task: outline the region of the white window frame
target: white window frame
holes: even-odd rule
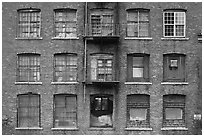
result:
[[[179,37],[186,37],[186,12],[182,11],[176,11],[178,12],[174,11],[167,11],[163,12],[163,37],[172,37],[170,38]],[[184,13],[184,24],[176,24],[176,20],[174,18],[174,20],[174,24],[170,24],[174,26],[174,36],[165,36],[165,24],[166,26],[165,21],[165,13],[174,13],[174,17],[175,18],[176,13]],[[184,25],[184,35],[182,36],[176,36],[176,25]]]

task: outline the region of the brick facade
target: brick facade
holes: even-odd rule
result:
[[[167,3],[150,3],[146,2],[134,3],[127,2],[111,3],[87,3],[83,2],[73,3],[68,2],[46,3],[31,3],[27,2],[23,3],[8,3],[4,2],[2,5],[2,115],[3,121],[2,134],[50,134],[54,135],[63,134],[79,135],[86,134],[121,134],[125,135],[142,134],[150,134],[154,135],[163,134],[201,134],[201,120],[194,119],[194,114],[202,114],[202,64],[202,55],[201,48],[203,42],[198,40],[198,35],[201,31],[202,27],[202,3],[179,3],[175,2]],[[63,93],[73,94],[77,95],[77,128],[73,129],[57,129],[53,128],[53,101],[54,95]],[[23,129],[17,128],[17,95],[30,92],[40,94],[40,128],[36,129]],[[150,113],[149,118],[150,128],[138,129],[131,129],[127,128],[127,96],[132,94],[142,94],[149,95]],[[185,95],[185,129],[166,129],[162,127],[163,121],[163,96],[168,94]],[[41,33],[42,39],[16,39],[17,21],[17,10],[30,7],[41,9]],[[94,128],[90,127],[90,97],[96,94],[105,94],[113,96],[113,101],[112,128]],[[78,58],[77,65],[77,82],[71,83],[53,83],[53,62],[55,53],[76,53]],[[59,8],[68,8],[77,10],[77,39],[54,39],[54,29],[53,22],[54,12],[53,10]],[[94,37],[87,35],[89,32],[90,17],[92,10],[98,8],[103,9],[113,9],[113,17],[114,23],[119,24],[117,28],[115,37]],[[140,8],[149,9],[150,33],[150,39],[133,39],[126,37],[126,19],[127,9],[135,9]],[[20,83],[16,81],[17,73],[17,55],[21,53],[36,53],[40,54],[40,80],[42,83],[32,84]],[[163,9],[186,9],[186,38],[170,39],[163,37]],[[173,83],[163,82],[163,55],[169,53],[178,53],[186,55],[185,62],[185,82]],[[114,67],[113,72],[115,79],[110,82],[91,82],[91,63],[90,61],[94,53],[108,53],[113,55],[113,63]],[[127,82],[127,55],[133,53],[145,53],[150,55],[149,59],[149,82]]]

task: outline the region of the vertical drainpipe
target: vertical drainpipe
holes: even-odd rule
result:
[[[87,2],[85,2],[85,33],[84,48],[84,78],[83,79],[84,83],[83,88],[83,93],[84,103],[85,105],[85,101],[86,89],[86,67],[87,63],[86,65],[87,58],[87,54],[86,56],[87,52],[86,54],[87,46],[87,38],[86,40],[87,32]]]

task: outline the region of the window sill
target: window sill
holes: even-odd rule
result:
[[[152,40],[152,37],[125,37],[125,40]]]
[[[15,85],[42,85],[42,82],[15,82]]]
[[[80,84],[77,82],[51,82],[52,85],[65,85],[76,84]]]
[[[110,131],[115,129],[113,128],[90,128],[88,129],[92,131],[101,130],[109,130]]]
[[[198,38],[198,41],[202,41],[202,38]]]
[[[79,130],[79,128],[51,128],[52,131],[57,130],[65,130],[74,131]]]
[[[126,85],[152,85],[152,83],[150,82],[125,82]]]
[[[38,38],[14,38],[17,40],[42,40],[44,38],[40,37],[36,37]]]
[[[162,85],[188,85],[190,83],[186,82],[161,82]]]
[[[189,40],[189,38],[185,38],[181,37],[182,38],[176,37],[164,37],[160,39],[163,40],[174,40],[185,41]]]
[[[184,127],[165,127],[160,129],[163,131],[174,130],[188,130],[188,128]]]
[[[150,128],[125,128],[126,131],[139,131],[137,130],[142,131],[152,131],[154,129]]]
[[[14,129],[18,130],[43,130],[43,128],[37,127],[21,127],[17,128]]]
[[[75,39],[79,39],[79,37],[64,37],[66,38],[60,37],[53,37],[50,39],[55,40],[68,40]]]

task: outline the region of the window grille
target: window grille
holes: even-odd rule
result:
[[[185,37],[186,20],[186,19],[185,15],[186,16],[185,12],[171,11],[167,11],[163,13],[163,18],[164,22],[163,20],[164,30],[164,37]]]
[[[36,94],[28,93],[29,94],[24,94],[18,95],[18,110],[17,108],[18,114],[18,127],[40,127],[40,95]]]
[[[18,64],[17,81],[20,82],[39,82],[40,80],[40,55],[38,54],[32,54],[26,53],[28,54],[19,54],[18,57]]]
[[[77,79],[77,55],[73,54],[61,53],[63,54],[55,54],[54,57],[54,81],[59,82],[76,81]]]
[[[128,95],[127,98],[127,126],[128,128],[132,127],[145,128],[149,128],[150,124],[149,121],[150,117],[149,110],[150,106],[149,101],[149,95]]]
[[[18,12],[18,25],[17,38],[38,38],[40,37],[41,21],[41,10],[39,9],[35,9],[31,8],[29,9],[19,9]]]
[[[66,94],[64,95],[55,95],[54,98],[54,107],[55,105],[54,112],[54,126],[55,128],[62,127],[77,127],[77,99],[76,95],[70,95]]]
[[[70,9],[58,9],[54,10],[55,12],[55,37],[60,38],[66,38],[73,37],[77,37],[77,23],[76,10]]]
[[[149,37],[149,10],[141,9],[139,10],[128,10],[127,19],[127,36],[130,37]]]

